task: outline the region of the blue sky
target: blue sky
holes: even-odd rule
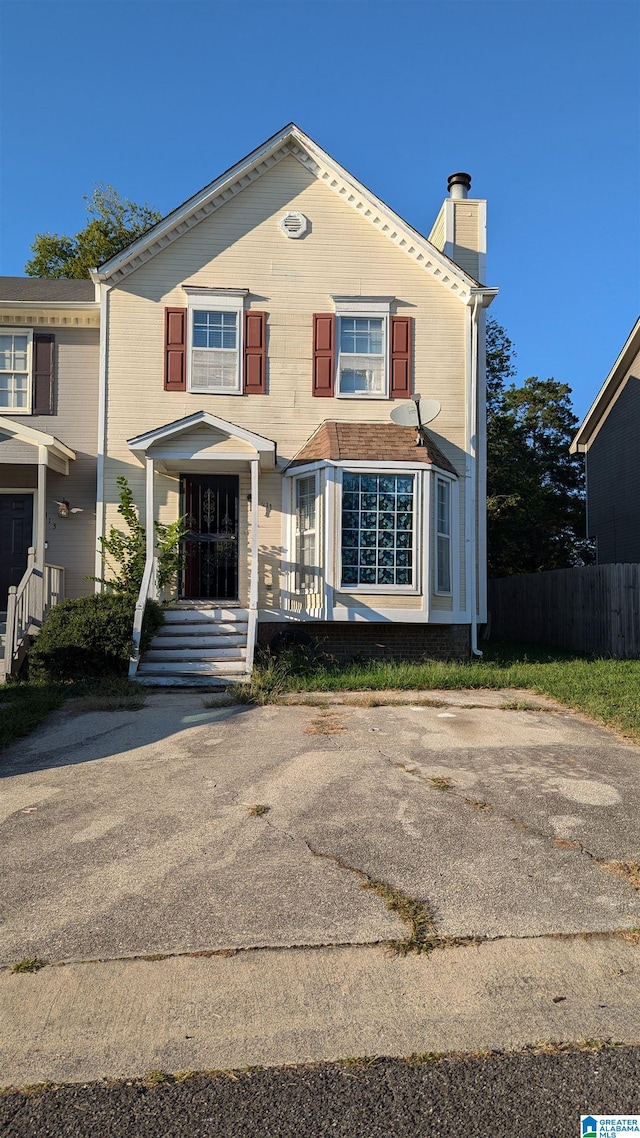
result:
[[[634,0],[394,0],[300,0],[296,2],[219,0],[0,0],[0,30],[5,44],[0,89],[2,124],[0,273],[22,274],[36,232],[76,232],[86,221],[82,199],[100,181],[111,183],[125,197],[169,211],[291,120],[418,229],[427,235],[446,191],[447,174],[462,169],[473,174],[473,194],[488,199],[488,283],[502,290],[491,310],[515,342],[519,380],[529,375],[552,376],[573,386],[575,411],[582,416],[612,365],[640,310],[640,5]]]

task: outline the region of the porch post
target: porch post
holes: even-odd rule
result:
[[[258,602],[258,592],[259,576],[258,553],[259,505],[258,497],[259,477],[259,458],[251,459],[251,570],[250,593],[250,609],[257,610]]]
[[[47,447],[40,445],[38,449],[37,492],[37,508],[35,542],[36,553],[35,562],[40,569],[44,569],[45,559],[46,507],[47,477]]]
[[[152,456],[146,454],[145,458],[146,480],[145,509],[146,549],[146,560],[147,564],[153,560],[155,548],[154,507],[154,461]]]

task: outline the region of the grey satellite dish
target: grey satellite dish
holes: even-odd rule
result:
[[[437,400],[424,400],[419,396],[415,396],[411,402],[404,402],[400,404],[391,411],[391,419],[398,425],[409,427],[419,428],[435,419],[440,412],[441,406]]]

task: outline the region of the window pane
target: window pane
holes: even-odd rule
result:
[[[214,351],[207,349],[203,350],[194,350],[192,354],[192,387],[216,390],[223,389],[238,389],[238,357],[236,351]]]
[[[450,546],[450,538],[443,536],[439,536],[437,540],[437,591],[442,592],[451,592]]]
[[[373,585],[411,585],[413,580],[413,476],[377,475],[347,473],[343,480],[342,541],[342,586]]]
[[[223,349],[233,349],[237,348],[236,337],[236,329],[237,319],[235,313],[228,313],[195,311],[193,315],[193,346]]]
[[[314,475],[296,480],[296,551],[295,588],[297,592],[315,592],[318,571],[317,562],[316,511],[316,479]]]

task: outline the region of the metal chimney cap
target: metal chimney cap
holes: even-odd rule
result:
[[[466,198],[471,186],[471,177],[468,173],[462,172],[457,172],[449,175],[447,189],[452,197]]]

